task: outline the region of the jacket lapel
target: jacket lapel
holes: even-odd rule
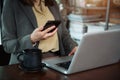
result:
[[[32,24],[36,29],[37,26],[37,22],[34,14],[32,10],[31,6],[26,6],[20,3],[20,6],[25,14],[28,18]],[[55,7],[57,6],[49,6],[49,8],[55,19],[56,20],[60,20],[60,16],[59,9],[58,11]]]
[[[32,10],[31,6],[26,6],[20,3],[20,6],[25,14],[28,18],[32,24],[34,28],[35,27],[36,29],[37,25],[37,22],[34,14]]]
[[[56,9],[55,6],[49,6],[49,8],[55,19],[56,20],[60,20],[60,15],[59,10]]]

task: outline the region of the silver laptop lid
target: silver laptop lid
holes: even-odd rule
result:
[[[109,31],[105,31],[93,33],[87,33],[85,34],[80,42],[79,47],[75,54],[74,54],[72,62],[69,68],[68,74],[69,73],[73,73],[75,72],[82,71],[86,70],[91,69],[102,66],[115,63],[119,61],[120,59],[120,41],[119,43],[120,39],[120,30],[113,30]]]

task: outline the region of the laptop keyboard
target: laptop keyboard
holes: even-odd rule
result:
[[[63,68],[68,69],[70,65],[71,61],[67,61],[69,62],[66,62],[55,64]]]

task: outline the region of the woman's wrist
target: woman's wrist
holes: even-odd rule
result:
[[[33,45],[34,44],[36,43],[30,34],[30,39]]]

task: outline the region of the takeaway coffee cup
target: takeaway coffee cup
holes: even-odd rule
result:
[[[20,63],[20,67],[24,70],[27,71],[38,71],[42,69],[44,65],[42,62],[42,54],[41,50],[37,49],[25,49],[24,51],[20,52],[20,53],[17,58]]]

